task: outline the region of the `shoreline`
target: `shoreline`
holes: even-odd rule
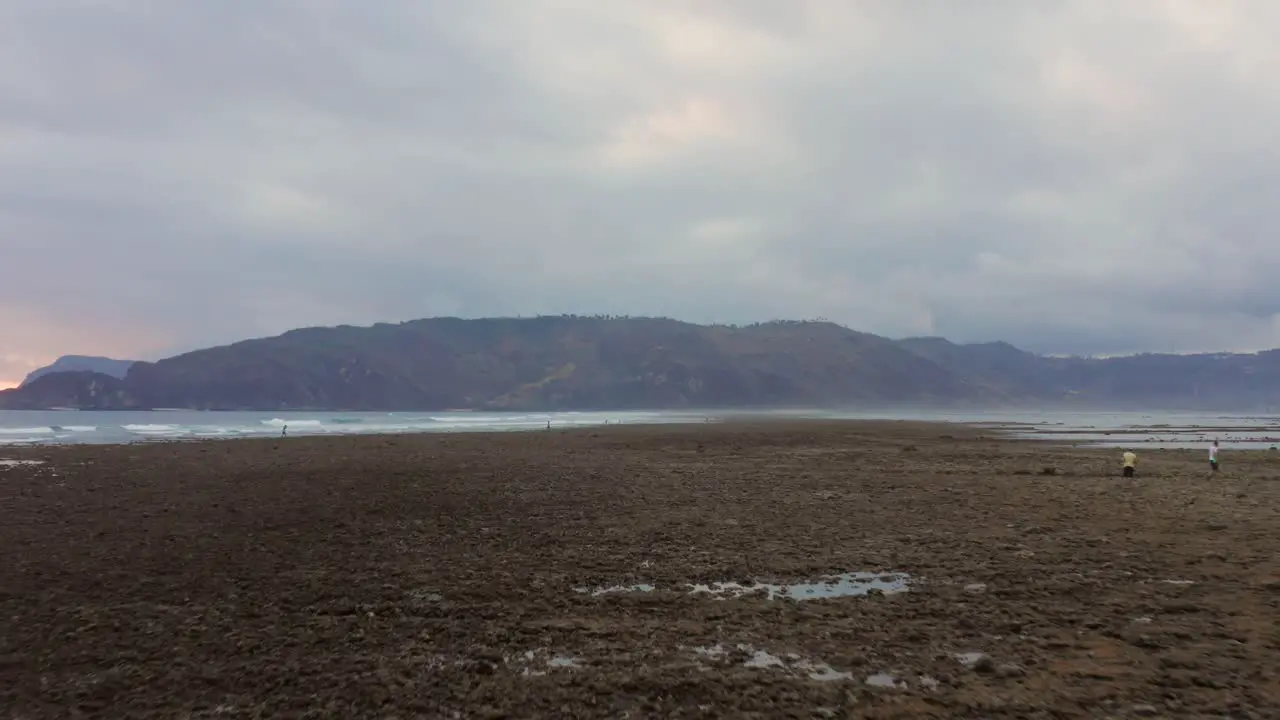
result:
[[[301,451],[336,454],[406,446],[441,453],[460,446],[530,442],[555,446],[567,441],[620,441],[629,450],[628,440],[657,437],[701,442],[748,434],[765,438],[806,433],[845,436],[852,452],[911,453],[919,448],[942,445],[973,446],[996,452],[1041,453],[1069,458],[1117,457],[1124,448],[1137,449],[1142,457],[1199,457],[1201,444],[1161,446],[1139,442],[1127,443],[1070,442],[1051,434],[1020,434],[1017,430],[977,423],[891,419],[740,418],[703,422],[644,423],[578,426],[547,429],[494,430],[486,429],[419,432],[305,434],[286,436],[156,438],[114,443],[58,443],[23,445],[0,445],[0,473],[33,462],[54,467],[62,457],[89,463],[96,457],[131,450],[131,456],[152,457],[152,452],[183,448],[198,448],[201,453],[218,450],[234,455],[240,447],[256,453],[265,450],[273,455]],[[1276,458],[1275,452],[1262,447],[1233,448],[1230,443],[1222,444],[1232,458]]]
[[[666,432],[671,433],[757,430],[776,431],[842,428],[874,433],[895,428],[912,434],[936,430],[944,439],[1014,441],[1003,432],[971,427],[967,423],[886,419],[851,419],[791,418],[755,419],[739,418],[681,422],[621,423],[544,428],[498,429],[486,428],[399,432],[345,432],[286,435],[266,435],[219,437],[144,437],[126,442],[17,444],[0,446],[0,453],[23,450],[38,451],[97,448],[137,448],[157,446],[215,445],[249,443],[266,444],[296,443],[365,442],[383,443],[394,439],[502,438],[514,436],[580,435],[594,437],[603,432],[616,434]]]
[[[1168,452],[1195,449],[1213,439],[1214,434],[1261,429],[1244,426],[1154,426],[1119,430],[1028,428],[1037,426],[1022,423],[880,418],[768,417],[737,415],[720,417],[707,417],[702,420],[583,424],[502,428],[486,427],[396,431],[298,432],[288,435],[260,433],[239,435],[181,436],[138,436],[121,441],[0,443],[0,456],[45,451],[54,448],[98,448],[217,444],[232,442],[265,442],[332,441],[346,439],[374,439],[467,436],[499,436],[556,433],[586,433],[665,430],[702,431],[718,427],[731,429],[768,428],[782,432],[793,426],[821,428],[825,426],[845,427],[850,429],[933,428],[942,434],[954,436],[958,429],[967,440],[984,439],[1005,442],[1031,442],[1072,449],[1103,451],[1129,448]],[[1268,451],[1280,444],[1280,436],[1222,437],[1222,445],[1234,453]]]
[[[394,438],[430,436],[494,435],[615,431],[629,429],[680,428],[698,430],[719,426],[735,428],[765,426],[782,429],[792,425],[911,426],[963,429],[968,436],[986,434],[1004,441],[1030,441],[1071,448],[1105,450],[1132,446],[1149,451],[1168,451],[1193,449],[1218,437],[1223,446],[1235,452],[1265,451],[1280,445],[1280,435],[1231,436],[1227,433],[1258,432],[1273,428],[1258,426],[1228,425],[1217,426],[1156,424],[1139,427],[1109,428],[1083,427],[1062,429],[1051,425],[1005,421],[885,418],[845,418],[738,414],[695,416],[685,420],[670,418],[656,421],[580,422],[556,425],[554,418],[549,429],[538,422],[517,427],[467,426],[434,429],[358,430],[359,425],[335,424],[345,430],[307,431],[306,420],[288,435],[277,434],[276,430],[239,433],[176,436],[138,434],[117,440],[69,441],[34,438],[27,442],[7,441],[0,433],[0,456],[27,450],[39,451],[51,448],[84,447],[144,447],[154,445],[221,443],[231,441],[263,441],[334,440],[342,438]],[[282,428],[290,423],[280,420]],[[62,427],[50,426],[54,432]]]

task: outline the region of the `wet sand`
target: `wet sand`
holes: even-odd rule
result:
[[[512,434],[319,438],[132,446],[10,449],[0,457],[47,461],[0,468],[0,718],[501,717],[758,717],[979,718],[1280,717],[1280,455],[1224,451],[1224,472],[1211,479],[1203,451],[1142,451],[1137,479],[1119,478],[1118,452],[999,440],[987,430],[913,423],[791,422],[786,424],[619,427]],[[736,598],[717,582],[762,583],[803,598],[866,590],[865,576],[807,588],[795,584],[855,571],[871,573],[884,590],[820,599],[769,599],[768,587]]]

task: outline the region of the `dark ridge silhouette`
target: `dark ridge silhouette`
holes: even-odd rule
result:
[[[521,410],[888,406],[900,404],[977,407],[1061,404],[1163,408],[1265,410],[1280,404],[1280,353],[1135,356],[1105,359],[1041,357],[1004,343],[956,344],[941,338],[888,339],[823,321],[775,321],[744,326],[692,324],[664,318],[597,316],[550,316],[531,318],[438,318],[363,327],[308,328],[184,354],[153,363],[135,362],[122,379],[93,372],[51,372],[18,389],[0,392],[0,408],[299,410]]]

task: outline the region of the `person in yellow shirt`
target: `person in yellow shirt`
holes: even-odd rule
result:
[[[1134,477],[1136,469],[1137,457],[1135,453],[1130,450],[1126,450],[1123,454],[1123,477]]]

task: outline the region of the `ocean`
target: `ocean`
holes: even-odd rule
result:
[[[425,412],[421,413],[318,412],[124,411],[61,411],[0,411],[0,445],[67,444],[109,444],[164,440],[227,439],[282,436],[285,432],[290,436],[486,431],[511,431],[545,429],[549,421],[554,428],[588,427],[613,423],[637,424],[641,423],[706,422],[706,415],[674,412],[584,412],[536,413]]]
[[[389,413],[303,412],[202,412],[184,410],[131,412],[64,411],[0,411],[0,446],[63,444],[108,444],[176,440],[225,439],[280,436],[287,426],[288,436],[539,430],[548,426],[559,429],[620,424],[703,423],[725,417],[860,419],[912,420],[962,422],[1003,429],[1019,436],[1055,439],[1068,443],[1113,446],[1138,444],[1150,447],[1200,447],[1214,439],[1236,448],[1267,448],[1280,442],[1280,416],[1181,412],[1101,412],[1046,410],[934,411],[917,409],[861,410],[785,410],[752,412],[716,410],[517,413],[456,412]]]

